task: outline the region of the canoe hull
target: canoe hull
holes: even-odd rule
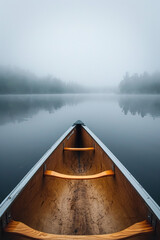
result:
[[[25,186],[16,199],[10,206],[9,210],[14,220],[22,222],[35,229],[43,232],[68,235],[86,235],[105,234],[117,232],[130,226],[135,223],[148,219],[149,214],[155,216],[139,193],[137,192],[135,188],[128,180],[125,175],[116,165],[110,157],[106,154],[104,150],[86,130],[86,128],[80,125],[71,128],[64,138],[39,168]],[[114,168],[115,176],[96,179],[84,180],[75,180],[55,178],[44,176],[44,172],[46,169],[70,175],[90,175]],[[95,151],[78,152],[64,151],[64,147],[86,147],[84,146],[94,147]],[[151,239],[155,233],[146,233],[148,234],[134,237],[131,239]],[[157,224],[156,239],[160,239],[159,228],[160,230],[159,219],[156,218]],[[24,239],[21,237],[16,237],[12,235],[10,239]],[[3,233],[3,238],[6,239],[11,235]]]

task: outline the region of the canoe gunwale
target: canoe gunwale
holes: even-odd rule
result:
[[[153,199],[141,185],[133,176],[125,167],[116,157],[101,141],[87,126],[83,125],[82,126],[87,132],[94,140],[102,149],[108,156],[111,160],[117,167],[127,179],[139,194],[145,202],[146,204],[149,208],[152,213],[160,220],[160,208],[156,202]]]
[[[16,186],[9,194],[0,204],[0,218],[2,218],[2,217],[14,201],[16,198],[21,192],[27,184],[40,168],[45,162],[47,159],[52,153],[67,136],[75,127],[76,126],[72,126],[55,142],[49,149],[40,159],[31,169],[22,179]]]
[[[81,123],[81,127],[85,129],[86,131],[93,139],[102,149],[108,156],[111,160],[117,167],[127,179],[130,183],[135,189],[142,198],[146,204],[150,212],[154,214],[157,218],[159,221],[160,219],[160,208],[158,205],[133,176],[114,155],[101,141],[88,127],[82,124]],[[12,191],[3,201],[0,205],[0,219],[5,215],[3,214],[8,214],[8,210],[14,201],[31,179],[36,173],[43,165],[47,159],[59,145],[72,131],[75,128],[76,124],[75,124],[68,129],[50,148],[40,159],[31,169],[18,184]]]

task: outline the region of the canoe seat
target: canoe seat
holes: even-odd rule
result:
[[[152,226],[145,220],[144,221],[136,223],[125,229],[121,231],[115,233],[98,235],[67,235],[51,234],[43,232],[38,231],[34,229],[33,229],[21,222],[13,221],[10,222],[4,230],[6,232],[10,233],[14,233],[22,236],[27,237],[34,239],[47,240],[67,240],[65,239],[72,240],[95,240],[99,239],[104,240],[111,240],[115,239],[115,240],[128,238],[134,236],[145,233],[152,232],[153,230]]]
[[[62,150],[67,151],[93,151],[96,149],[93,147],[79,148],[63,147],[65,148]]]
[[[114,175],[114,171],[112,170],[108,170],[101,172],[97,174],[84,176],[72,175],[68,175],[64,174],[49,170],[46,170],[44,173],[45,177],[46,176],[56,177],[64,179],[79,180],[86,180],[99,178],[108,176],[112,176]]]

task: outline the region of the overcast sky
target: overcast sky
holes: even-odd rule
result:
[[[160,0],[0,0],[0,65],[14,66],[31,71],[40,76],[51,74],[66,81],[72,81],[89,85],[117,85],[127,70],[130,73],[141,73],[145,71],[151,72],[160,70]]]

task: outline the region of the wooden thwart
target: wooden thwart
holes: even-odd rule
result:
[[[145,220],[144,221],[136,223],[125,229],[119,232],[109,234],[95,235],[67,235],[51,234],[38,231],[33,229],[26,225],[21,222],[13,221],[10,222],[4,230],[5,230],[5,232],[13,233],[34,239],[47,240],[67,240],[65,239],[74,240],[99,240],[97,239],[104,240],[113,240],[123,239],[137,235],[145,233],[152,232],[153,230],[152,226]]]
[[[83,180],[94,179],[108,176],[112,176],[114,175],[114,171],[112,170],[107,170],[97,174],[85,176],[72,175],[68,175],[64,174],[49,170],[46,170],[44,173],[45,176],[48,176],[61,178],[65,179],[78,180]]]
[[[80,148],[76,148],[64,147],[64,151],[92,151],[96,149],[93,147]]]

